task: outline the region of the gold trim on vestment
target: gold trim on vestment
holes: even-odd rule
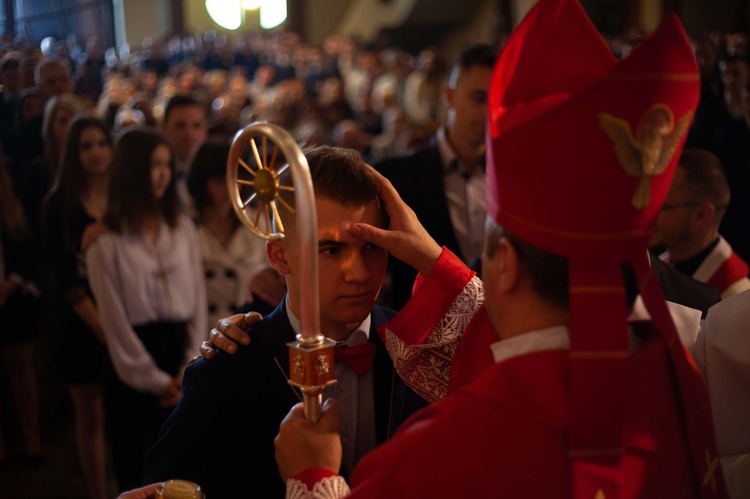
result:
[[[588,233],[567,231],[545,227],[525,219],[508,211],[507,209],[501,209],[500,214],[505,215],[518,221],[538,231],[545,232],[554,235],[577,239],[590,240],[614,240],[626,238],[636,238],[643,237],[650,234],[651,228],[638,229],[615,233],[606,234],[596,233]]]
[[[603,79],[608,80],[635,81],[684,81],[689,82],[696,81],[700,81],[700,75],[695,73],[668,73],[611,73],[603,77]]]

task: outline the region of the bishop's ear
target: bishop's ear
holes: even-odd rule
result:
[[[288,275],[291,271],[289,264],[289,255],[286,246],[280,241],[268,241],[266,244],[266,253],[268,261],[273,268],[283,275]]]
[[[520,279],[523,274],[522,263],[519,257],[517,249],[507,237],[502,237],[499,242],[495,257],[496,258],[498,286],[500,291],[506,293],[514,290],[519,284]]]

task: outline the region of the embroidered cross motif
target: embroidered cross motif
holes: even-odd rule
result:
[[[707,448],[705,452],[705,457],[707,469],[703,479],[703,486],[710,484],[713,492],[716,493],[717,489],[715,474],[717,468],[719,463],[718,456],[712,459],[710,453]]]
[[[629,123],[608,113],[599,113],[598,118],[600,126],[612,141],[617,159],[627,175],[641,178],[631,201],[633,206],[638,210],[645,208],[650,203],[650,177],[659,175],[665,171],[677,149],[678,143],[690,125],[694,113],[691,112],[682,117],[676,125],[672,110],[664,104],[656,104],[647,111],[640,120],[634,136]]]

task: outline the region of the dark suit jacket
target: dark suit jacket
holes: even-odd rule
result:
[[[701,311],[704,319],[709,308],[721,300],[720,294],[713,286],[699,281],[680,272],[671,265],[664,262],[654,255],[649,253],[653,272],[659,283],[666,300],[686,306]]]
[[[289,370],[288,342],[295,340],[283,301],[280,306],[249,331],[253,342],[233,355],[220,352],[215,360],[201,360],[187,368],[184,375],[182,399],[162,428],[157,442],[147,454],[143,483],[148,484],[173,478],[190,480],[200,484],[207,496],[217,498],[284,497],[285,487],[275,464],[273,442],[282,420],[299,398],[284,376]],[[378,346],[373,364],[376,428],[378,443],[384,442],[403,420],[426,403],[405,386],[395,373],[391,360],[376,330],[394,315],[392,311],[377,306],[372,309],[371,341]]]
[[[451,220],[445,194],[443,166],[437,144],[437,140],[434,136],[427,146],[410,155],[386,159],[374,165],[375,169],[391,181],[401,197],[413,210],[426,230],[440,245],[445,246],[464,261],[481,255],[462,255]],[[393,280],[393,288],[388,305],[400,310],[410,297],[413,283],[417,273],[412,267],[392,258],[389,262],[389,271]]]

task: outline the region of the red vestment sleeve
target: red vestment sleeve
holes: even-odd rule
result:
[[[403,308],[390,322],[379,328],[380,336],[386,341],[385,333],[386,329],[394,333],[407,345],[416,345],[422,343],[435,326],[476,273],[468,268],[464,263],[444,246],[442,253],[426,278],[418,276],[414,286],[414,293],[412,297]]]
[[[310,468],[299,473],[294,476],[293,479],[297,480],[304,484],[311,491],[315,485],[315,484],[328,477],[337,476],[337,473],[329,469],[323,468]]]

